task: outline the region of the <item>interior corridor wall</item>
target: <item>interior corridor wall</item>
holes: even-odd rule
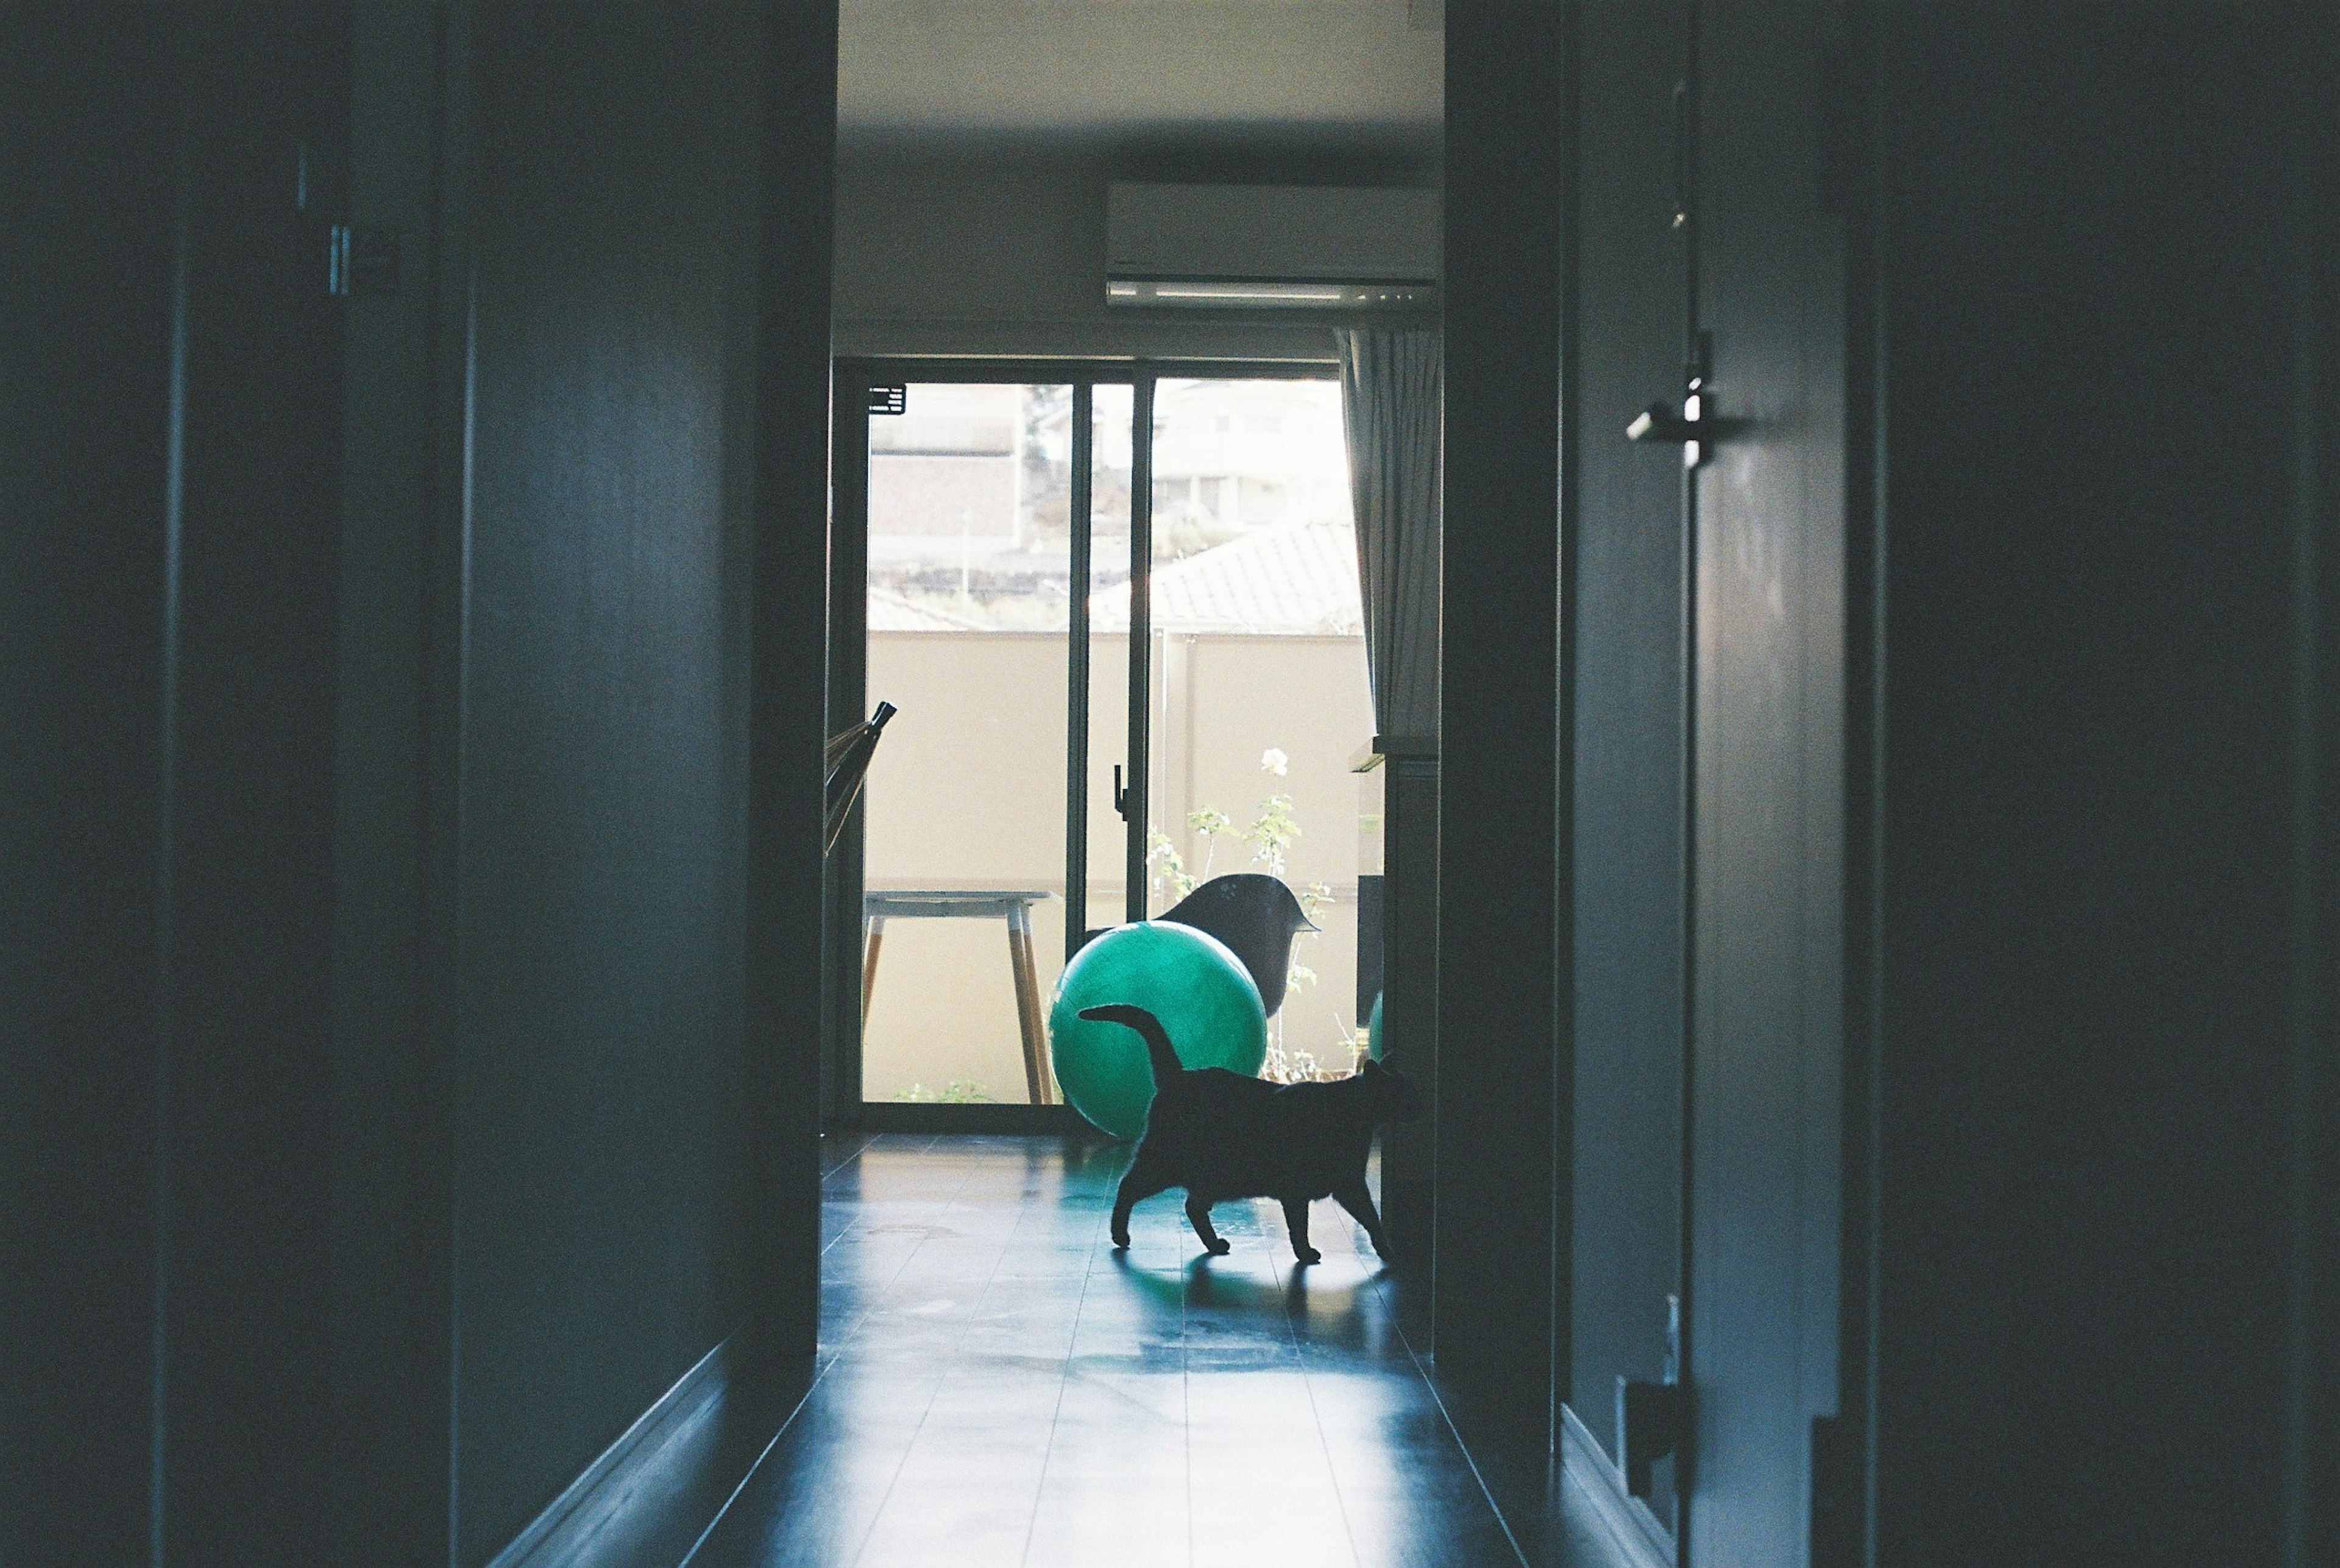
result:
[[[1343,151],[1257,141],[1247,126],[1199,147],[1144,137],[1110,148],[1076,133],[999,141],[937,131],[884,144],[848,142],[838,167],[836,255],[838,350],[843,355],[938,354],[1267,359],[1332,362],[1338,357],[1333,332],[1326,326],[1221,311],[1185,310],[1151,315],[1107,307],[1104,293],[1106,186],[1115,181],[1231,184],[1435,185],[1436,149],[1386,146]]]
[[[1542,1510],[1555,1403],[1565,1393],[1565,1258],[1554,1243],[1568,1231],[1564,1149],[1570,1072],[1563,1017],[1572,947],[1559,891],[1572,834],[1556,779],[1569,776],[1558,683],[1566,681],[1557,628],[1562,548],[1561,470],[1564,30],[1558,5],[1522,1],[1447,10],[1446,256],[1442,691],[1437,820],[1434,1326],[1437,1365],[1468,1438],[1483,1438],[1500,1502],[1525,1517]]]
[[[323,183],[346,115],[347,7],[283,4],[127,12],[51,4],[10,7],[0,25],[7,136],[5,372],[5,657],[0,707],[8,739],[0,829],[7,938],[0,946],[0,1556],[23,1563],[319,1561],[326,1511],[327,1067],[332,998],[333,661],[342,323],[319,266],[327,228],[296,178],[305,145]]]
[[[1876,1561],[1928,1568],[1988,1560],[2207,1565],[2328,1563],[2335,1550],[2334,1084],[2334,565],[2335,24],[2328,6],[1888,10],[1877,36],[1879,342],[1886,385],[1879,456],[1877,1046]]]
[[[788,1040],[809,1070],[818,1018],[786,996],[787,967],[818,929],[812,901],[751,926],[749,829],[796,886],[818,882],[819,646],[768,680],[750,681],[749,611],[802,625],[803,605],[751,591],[751,567],[794,561],[818,603],[825,458],[833,10],[748,4],[681,9],[411,3],[236,5],[124,10],[57,3],[0,11],[6,332],[0,335],[0,710],[8,737],[0,799],[0,1555],[13,1564],[483,1563],[758,1305],[783,1344],[808,1351],[817,1238],[813,1094],[788,1074]],[[394,289],[332,290],[329,237],[342,222],[391,229],[402,253]],[[800,764],[751,796],[749,699],[771,696]],[[750,940],[777,954],[784,994],[750,1010]]]
[[[182,86],[174,30],[160,9],[119,15],[54,3],[0,10],[0,136],[13,151],[0,189],[0,293],[9,303],[0,347],[0,1560],[31,1565],[139,1559],[149,1542],[154,1327],[154,1087],[158,1054],[156,871],[162,829],[162,697],[174,240],[175,111]]]
[[[760,120],[771,25],[764,5],[492,4],[471,16],[470,481],[463,556],[452,1131],[458,1561],[481,1563],[744,1317],[753,1150],[744,1020],[749,581]]]

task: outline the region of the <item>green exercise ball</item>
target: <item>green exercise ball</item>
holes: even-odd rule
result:
[[[1383,1060],[1384,1052],[1383,994],[1377,991],[1371,1011],[1367,1028],[1370,1057],[1375,1061]]]
[[[1143,1130],[1155,1086],[1145,1042],[1123,1025],[1081,1019],[1081,1009],[1117,1003],[1146,1008],[1161,1021],[1183,1064],[1189,1067],[1216,1067],[1256,1076],[1266,1053],[1265,1017],[1258,992],[1241,962],[1225,944],[1195,928],[1170,922],[1147,922],[1111,928],[1094,938],[1073,958],[1057,981],[1047,1021],[1056,1075],[1066,1099],[1097,1128],[1118,1138],[1135,1138]]]

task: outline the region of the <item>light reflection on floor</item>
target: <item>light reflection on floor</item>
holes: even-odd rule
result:
[[[689,1568],[1117,1567],[1159,1564],[1289,1568],[1498,1568],[1519,1561],[1399,1332],[1388,1285],[1362,1235],[1328,1202],[1312,1216],[1323,1264],[1297,1268],[1274,1205],[1226,1204],[1215,1216],[1233,1252],[1206,1260],[1173,1193],[1140,1206],[1127,1254],[1111,1249],[1106,1222],[1125,1148],[1045,1138],[884,1136],[843,1157],[826,1183],[823,1335],[814,1390]]]

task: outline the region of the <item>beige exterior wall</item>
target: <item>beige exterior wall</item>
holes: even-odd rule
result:
[[[1304,938],[1298,955],[1318,979],[1288,998],[1281,1015],[1284,1048],[1342,1062],[1341,1033],[1353,1029],[1359,811],[1378,812],[1377,779],[1347,770],[1373,731],[1361,638],[1157,634],[1154,671],[1154,818],[1198,872],[1205,849],[1185,825],[1189,811],[1211,804],[1246,826],[1271,793],[1289,793],[1301,831],[1284,875],[1297,891],[1318,880],[1334,889],[1322,936]],[[876,632],[868,640],[868,697],[898,705],[868,779],[867,885],[873,888],[1026,888],[1049,894],[1033,911],[1044,997],[1061,969],[1064,949],[1065,638],[1034,633]],[[1005,929],[998,921],[913,920],[888,925],[865,1033],[864,1097],[891,1100],[916,1084],[935,1094],[954,1082],[973,1082],[996,1101],[1026,1097]],[[1112,765],[1124,755],[1126,640],[1099,636],[1092,650],[1089,924],[1115,924],[1124,912],[1122,824],[1110,808]],[[1230,835],[1218,840],[1212,872],[1253,870],[1249,846]],[[1270,748],[1290,759],[1280,779],[1260,767]]]

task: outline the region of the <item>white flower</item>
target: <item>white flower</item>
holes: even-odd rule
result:
[[[1279,777],[1287,776],[1289,760],[1287,754],[1281,749],[1270,748],[1263,753],[1261,765],[1263,769]]]

